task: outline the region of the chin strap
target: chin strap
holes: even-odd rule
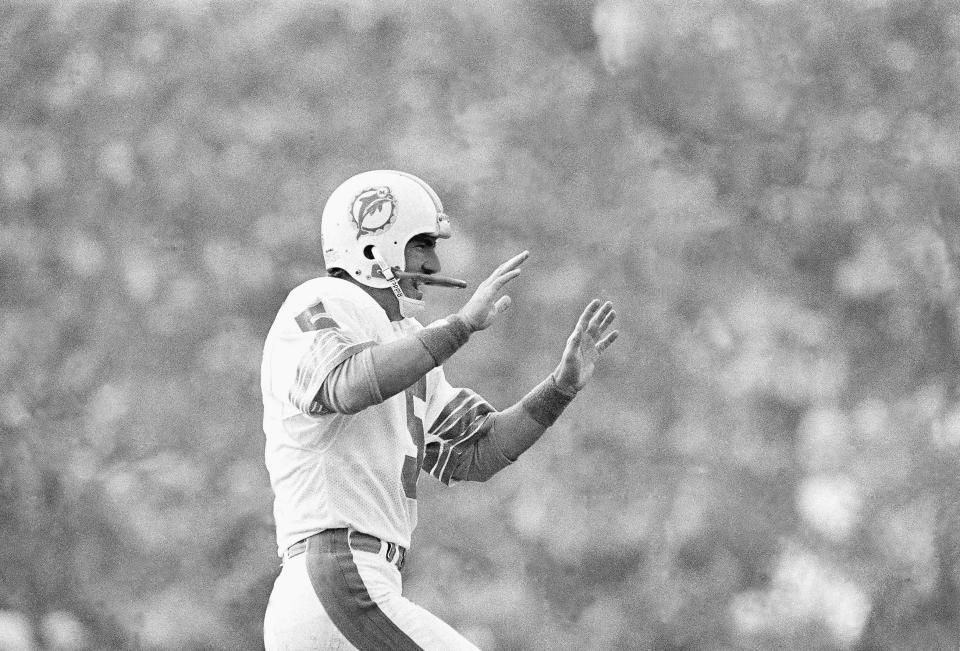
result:
[[[398,278],[394,273],[392,269],[383,259],[380,255],[376,247],[372,247],[372,253],[374,258],[398,301],[400,313],[403,318],[411,318],[419,315],[425,310],[425,305],[423,301],[409,298],[405,295],[400,287]]]
[[[411,318],[419,316],[425,310],[425,305],[422,300],[410,299],[401,293],[402,297],[398,297],[398,300],[401,316],[405,318]]]

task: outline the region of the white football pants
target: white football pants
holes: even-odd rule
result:
[[[350,549],[345,530],[342,535],[326,541],[311,538],[306,552],[286,560],[270,596],[264,619],[264,641],[266,651],[328,651],[343,650],[376,651],[400,650],[453,651],[480,651],[437,617],[402,596],[400,570],[385,558],[386,543],[380,553]]]

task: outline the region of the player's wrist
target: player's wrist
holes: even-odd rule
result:
[[[558,391],[571,399],[576,396],[580,389],[574,385],[564,380],[559,368],[558,367],[548,378]]]
[[[476,332],[482,329],[478,323],[473,319],[462,309],[454,315],[447,317],[448,322],[449,320],[454,319],[460,323],[469,330],[470,333]]]
[[[475,323],[467,317],[461,312],[457,312],[456,314],[452,314],[445,319],[447,323],[456,328],[465,330],[468,337],[479,330]]]
[[[457,314],[452,314],[445,319],[446,323],[445,327],[449,329],[456,338],[460,346],[464,345],[467,341],[472,333],[476,330],[470,323]]]
[[[472,331],[469,325],[458,315],[452,315],[419,331],[414,335],[426,349],[433,359],[435,365],[439,366],[467,342]]]
[[[546,428],[551,426],[575,397],[576,392],[569,393],[561,389],[552,373],[526,395],[521,401],[522,406],[535,421]]]

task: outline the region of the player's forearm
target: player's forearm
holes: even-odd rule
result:
[[[517,403],[502,411],[490,415],[490,430],[485,443],[496,450],[500,454],[494,455],[487,455],[493,458],[502,457],[503,463],[492,472],[484,473],[491,476],[497,471],[518,459],[520,455],[532,446],[545,432],[547,427],[533,419],[531,415],[522,407],[521,403]]]
[[[322,385],[317,398],[328,411],[343,413],[355,413],[398,394],[414,384],[429,371],[440,364],[462,346],[469,339],[470,329],[456,317],[450,317],[447,321],[424,329],[410,336],[394,341],[373,346],[348,359],[332,371]]]
[[[380,392],[385,399],[406,390],[433,368],[441,364],[467,342],[472,331],[461,319],[452,316],[443,322],[423,329],[411,336],[396,341],[373,347],[371,351],[373,355],[373,366]]]
[[[551,375],[531,391],[520,401],[505,410],[488,414],[483,425],[485,432],[460,458],[452,479],[472,481],[485,481],[514,461],[535,443],[555,421],[575,396],[558,388]]]
[[[492,421],[490,435],[509,459],[515,460],[539,439],[546,430],[553,424],[576,395],[560,389],[551,375],[532,390],[517,403],[505,410],[491,415]]]

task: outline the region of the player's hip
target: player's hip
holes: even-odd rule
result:
[[[378,618],[379,604],[400,597],[402,588],[399,569],[406,552],[371,536],[343,528],[337,528],[316,533],[290,546],[283,555],[283,567],[271,593],[264,620],[264,643],[267,651],[329,650],[336,651],[367,648],[357,637],[354,622]]]
[[[287,553],[283,569],[274,586],[264,621],[266,651],[302,649],[395,649],[404,650],[427,649],[474,649],[448,625],[402,596],[399,565],[405,553],[375,539],[344,529],[334,529],[309,537],[303,545],[296,545]]]

